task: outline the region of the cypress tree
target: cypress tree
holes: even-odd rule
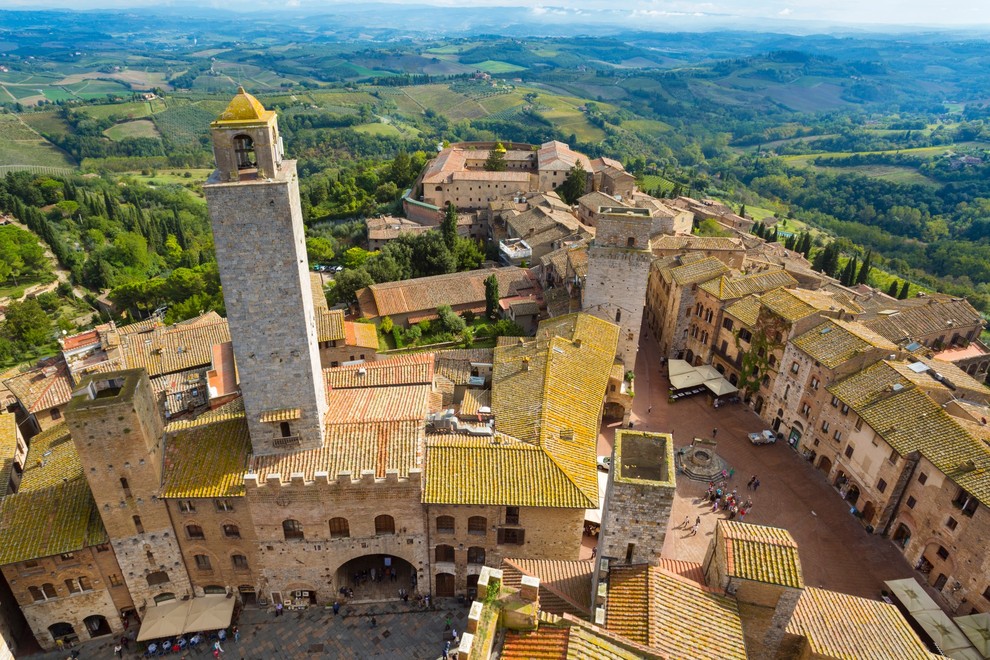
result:
[[[868,251],[857,275],[856,280],[856,284],[866,284],[871,266],[872,249]]]
[[[795,246],[796,237],[792,234],[792,235],[786,238],[784,245],[787,250],[794,250]]]
[[[887,293],[890,297],[896,298],[898,293],[898,283],[896,279],[893,279],[890,284],[888,288]]]
[[[902,300],[907,298],[909,294],[910,289],[910,285],[908,281],[904,281],[899,293],[897,297]]]
[[[801,243],[798,249],[805,257],[805,258],[809,258],[812,245],[811,236],[809,232],[803,232]]]

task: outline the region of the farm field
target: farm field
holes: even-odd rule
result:
[[[369,123],[355,126],[354,129],[357,132],[370,135],[376,135],[393,136],[397,137],[401,135],[401,133],[398,128],[390,124],[380,123]]]
[[[138,101],[123,103],[100,105],[92,105],[81,107],[80,111],[94,118],[101,119],[113,116],[125,117],[131,119],[139,119],[166,109],[165,101],[158,99],[150,101]]]
[[[116,141],[131,138],[159,138],[160,134],[152,121],[144,119],[119,123],[103,132],[109,138]]]
[[[493,74],[509,73],[526,70],[526,68],[506,62],[497,60],[488,60],[469,65],[486,72]]]
[[[42,139],[26,140],[6,140],[0,139],[0,166],[24,166],[28,169],[39,167],[74,168],[77,166],[68,155],[53,145]]]

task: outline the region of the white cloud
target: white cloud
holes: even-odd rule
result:
[[[788,16],[792,13],[792,9],[788,7],[786,7],[778,12],[779,17],[780,16]]]

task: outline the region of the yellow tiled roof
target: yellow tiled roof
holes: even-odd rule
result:
[[[795,346],[803,351],[827,368],[833,368],[861,353],[876,348],[896,352],[898,348],[888,340],[873,332],[861,324],[854,322],[847,322],[830,319],[792,340]]]
[[[363,471],[372,470],[377,478],[384,478],[387,470],[397,470],[400,477],[406,477],[411,469],[421,467],[423,459],[423,424],[420,419],[369,422],[359,421],[327,424],[324,447],[281,455],[253,456],[250,462],[249,471],[257,474],[262,481],[270,474],[278,474],[283,481],[288,481],[293,473],[303,473],[305,481],[312,481],[317,471],[327,471],[332,482],[340,472],[350,472],[353,479],[358,479]]]
[[[741,619],[735,601],[694,582],[647,565],[613,566],[610,571],[606,611],[606,627],[609,631],[658,650],[680,660],[746,659]]]
[[[226,109],[212,124],[218,125],[254,123],[259,122],[266,122],[274,116],[274,111],[266,110],[256,98],[245,91],[243,87],[239,87],[238,92],[232,99]]]
[[[429,353],[416,353],[367,362],[359,365],[336,367],[324,370],[327,385],[329,389],[368,388],[373,387],[431,383],[434,373],[434,355]]]
[[[0,497],[6,495],[18,445],[16,418],[14,414],[0,413]]]
[[[903,301],[898,303],[902,307],[894,314],[886,314],[864,321],[864,324],[881,335],[896,343],[921,339],[934,333],[950,332],[964,328],[969,328],[981,321],[980,313],[965,299],[932,296],[911,306],[904,306]]]
[[[211,365],[212,361],[212,346],[230,341],[230,333],[227,321],[213,311],[196,318],[170,326],[155,326],[149,331],[120,334],[120,349],[125,368],[146,368],[149,377]]]
[[[324,342],[340,340],[345,338],[344,321],[344,312],[341,310],[319,310],[317,313],[317,320],[318,342]]]
[[[865,311],[844,292],[833,292],[822,290],[814,290],[797,288],[795,289],[788,289],[789,293],[806,303],[820,310],[831,310],[840,308],[852,314],[859,314]]]
[[[720,538],[725,545],[727,560],[727,574],[734,577],[795,588],[803,588],[803,579],[797,544],[788,532],[784,529],[725,520],[718,520],[716,538]]]
[[[472,363],[493,364],[494,350],[489,348],[481,349],[454,349],[435,352],[435,365],[436,373],[445,376],[456,385],[464,385],[468,383],[472,373]]]
[[[933,657],[894,605],[808,586],[802,593],[786,629],[787,633],[803,636],[807,639],[812,655],[816,657],[857,659],[862,658],[896,658],[900,660],[927,660]]]
[[[15,494],[6,496],[0,504],[0,565],[79,550],[85,547],[106,542],[107,536],[66,423],[61,423],[33,437],[19,491]]]
[[[797,282],[790,274],[783,270],[774,270],[741,276],[734,276],[724,275],[700,284],[700,288],[722,301],[740,298],[746,295],[768,291],[782,287],[796,286]]]
[[[671,280],[680,286],[699,283],[729,272],[729,268],[721,261],[714,257],[707,257],[702,259],[698,259],[684,265],[674,266],[660,270],[666,280]]]
[[[771,311],[788,321],[796,321],[809,316],[818,312],[819,308],[808,303],[790,290],[781,288],[770,291],[760,296],[760,303]]]
[[[369,349],[377,350],[379,346],[377,328],[373,323],[361,323],[345,321],[344,326],[346,345]]]
[[[503,438],[500,444],[494,444],[492,438],[471,438],[460,436],[434,436],[427,441],[428,458],[423,502],[434,504],[455,504],[581,508],[594,507],[587,495],[577,487],[542,449],[529,443]]]
[[[60,358],[56,364],[27,371],[4,381],[4,385],[14,394],[25,409],[30,413],[45,411],[66,404],[70,400],[73,385],[68,367]]]
[[[491,390],[467,389],[464,394],[459,412],[459,415],[463,416],[478,415],[481,407],[491,407]]]
[[[689,249],[706,251],[725,250],[731,251],[744,249],[741,239],[728,237],[684,236],[665,235],[653,241],[651,245],[655,249]],[[680,212],[681,208],[676,210]]]
[[[170,425],[165,445],[162,498],[196,498],[235,497],[244,495],[244,476],[251,447],[246,419],[241,415],[232,415],[225,419],[204,423],[201,419],[191,422],[178,422]]]
[[[281,409],[272,410],[261,413],[259,421],[263,423],[268,423],[295,420],[301,418],[301,409],[297,408],[285,408]]]
[[[759,296],[751,295],[742,298],[726,307],[724,312],[734,317],[746,325],[752,327],[756,325],[761,307]]]
[[[455,306],[485,301],[485,279],[493,274],[498,279],[500,296],[505,297],[517,294],[520,290],[531,289],[534,285],[525,269],[513,267],[482,269],[413,279],[394,282],[374,284],[358,293],[362,306],[362,316],[373,317],[428,311],[432,312],[439,306],[444,304]],[[365,291],[369,293],[375,309],[364,309],[369,297],[360,295]]]

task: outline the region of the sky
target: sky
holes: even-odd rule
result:
[[[549,19],[556,14],[586,14],[590,17],[601,12],[633,22],[651,23],[686,18],[696,20],[708,17],[720,22],[737,17],[749,21],[756,19],[790,22],[813,22],[831,25],[880,25],[929,28],[943,27],[966,28],[990,25],[990,0],[662,0],[573,0],[550,2],[543,0],[376,0],[401,4],[434,5],[462,7],[505,6],[529,8],[534,18],[545,16]],[[225,9],[238,9],[239,4],[223,0],[64,0],[0,0],[0,9],[35,9],[59,7],[73,9],[153,7],[212,6]],[[266,10],[289,8],[295,11],[332,11],[334,5],[345,4],[353,9],[361,5],[361,0],[342,3],[319,0],[256,0],[239,6],[246,8]]]

